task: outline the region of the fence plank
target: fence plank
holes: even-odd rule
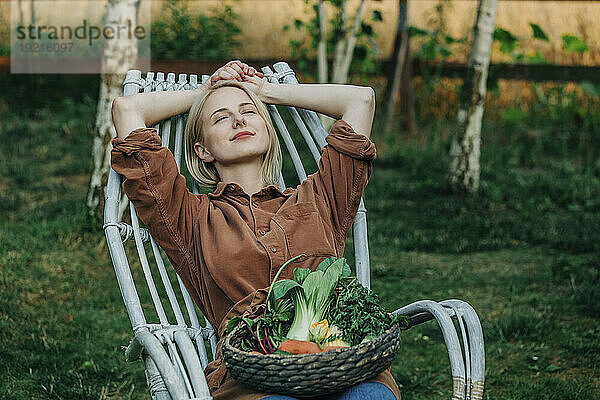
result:
[[[600,84],[600,67],[596,66],[564,65],[538,65],[518,64],[490,63],[489,72],[489,79],[525,80],[532,81],[588,81]],[[151,71],[172,71],[176,73],[207,73],[215,70],[229,60],[151,60]],[[454,63],[447,63],[442,66],[440,75],[446,77],[462,78],[466,72],[466,64]],[[413,59],[413,76],[422,76],[422,67],[434,69],[438,65],[427,60]],[[244,62],[257,68],[266,65],[270,65],[281,60],[269,59],[263,59],[257,60],[245,59]],[[0,73],[10,73],[10,57],[0,57]],[[382,61],[380,75],[386,76],[392,66],[391,60]],[[291,60],[288,63],[294,70],[298,71],[297,61]],[[316,64],[308,62],[311,67]]]

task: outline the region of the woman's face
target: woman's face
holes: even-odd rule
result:
[[[203,152],[200,145],[196,143],[195,150],[199,157],[206,162],[215,161],[222,165],[242,163],[261,157],[268,151],[270,142],[266,124],[251,99],[243,90],[233,87],[222,87],[213,92],[206,100],[201,115],[205,144],[204,148],[209,152]],[[240,132],[245,132],[250,135],[235,139],[235,135]]]

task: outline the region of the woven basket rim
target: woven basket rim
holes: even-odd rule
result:
[[[288,359],[301,359],[305,357],[311,357],[330,354],[341,353],[349,351],[357,351],[360,349],[371,346],[376,342],[387,336],[395,330],[401,330],[401,324],[397,323],[394,324],[380,335],[377,337],[363,343],[352,346],[344,347],[317,353],[295,354],[256,354],[246,351],[234,346],[230,343],[231,339],[237,334],[239,330],[243,330],[244,326],[240,323],[226,337],[223,344],[223,349],[227,348],[227,350],[242,354],[247,357],[257,358],[268,357],[275,360]]]

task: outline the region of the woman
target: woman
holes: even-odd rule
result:
[[[197,305],[217,331],[219,342],[216,359],[204,370],[213,399],[291,399],[283,396],[270,396],[239,384],[227,373],[221,352],[226,322],[234,316],[257,316],[263,307],[269,285],[280,266],[294,256],[305,253],[280,275],[280,279],[289,278],[295,267],[315,268],[324,259],[331,256],[342,257],[347,233],[351,226],[372,169],[371,161],[375,158],[375,148],[369,137],[374,114],[374,93],[371,88],[346,85],[283,85],[266,83],[255,69],[237,60],[220,68],[197,90],[143,93],[115,99],[113,103],[113,119],[118,137],[113,139],[112,168],[124,177],[123,185],[138,214],[156,241],[164,250]],[[338,119],[327,138],[318,170],[295,188],[278,189],[278,181],[281,165],[281,152],[276,134],[264,103],[288,105],[314,110]],[[189,191],[170,151],[163,147],[155,129],[147,127],[169,117],[190,111],[185,130],[186,160],[188,170],[198,182],[213,189],[212,193],[195,195]],[[399,399],[399,390],[388,369],[373,380],[330,398],[349,399],[361,398]]]

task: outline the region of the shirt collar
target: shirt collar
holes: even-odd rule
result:
[[[212,193],[208,193],[207,195],[213,198],[218,198],[223,196],[230,195],[239,194],[249,196],[246,194],[241,186],[234,182],[226,183],[222,181],[219,181],[215,189]],[[294,189],[289,187],[282,192],[277,186],[273,185],[262,188],[255,196],[263,196],[269,194],[273,196],[280,196],[289,197],[293,193]]]

